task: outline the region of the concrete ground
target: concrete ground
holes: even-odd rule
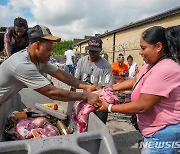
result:
[[[112,134],[113,138],[118,154],[140,154],[142,149],[138,148],[138,141],[142,139],[141,134],[134,128],[130,122],[130,116],[118,113],[109,113],[108,118],[107,124],[106,124],[109,129],[111,134]]]
[[[106,124],[109,129],[111,134],[112,134],[115,145],[118,152],[118,154],[139,154],[141,153],[141,149],[138,148],[138,141],[141,140],[141,134],[136,130],[135,129],[130,122],[130,116],[118,113],[109,113],[107,122]],[[53,78],[51,78],[55,86],[63,88],[69,90],[70,88],[69,86]],[[64,107],[67,107],[65,103],[60,104]]]

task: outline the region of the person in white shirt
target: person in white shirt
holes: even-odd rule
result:
[[[73,75],[74,75],[74,60],[75,54],[73,50],[72,51],[72,47],[70,44],[68,47],[68,50],[64,52],[66,53],[63,55],[65,55],[66,63],[65,71]]]
[[[127,58],[127,60],[129,67],[129,74],[128,78],[134,78],[138,72],[139,72],[138,67],[136,62],[133,62],[133,58],[130,54]]]

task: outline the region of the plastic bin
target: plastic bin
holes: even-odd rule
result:
[[[12,111],[17,110],[21,110],[26,107],[30,107],[34,105],[34,103],[42,103],[53,102],[53,101],[42,95],[32,90],[26,88],[22,90],[11,99],[4,103],[0,107],[0,153],[3,154],[9,154],[7,153],[16,154],[71,154],[117,154],[117,152],[111,135],[108,129],[97,117],[94,113],[90,113],[87,132],[81,133],[77,133],[63,136],[49,137],[45,138],[24,140],[12,141],[5,141],[3,134],[4,129],[7,117]],[[67,114],[70,115],[71,108],[73,103],[72,102],[67,104]]]

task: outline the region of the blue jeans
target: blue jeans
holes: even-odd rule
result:
[[[72,65],[66,65],[65,70],[66,72],[71,74],[74,75],[74,69]]]
[[[160,130],[150,137],[144,137],[144,142],[142,152],[142,154],[176,154],[179,150],[180,152],[180,123],[173,125],[169,125],[164,128],[161,130]]]

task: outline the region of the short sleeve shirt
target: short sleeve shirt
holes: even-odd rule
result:
[[[73,65],[72,57],[76,56],[75,55],[75,54],[73,50],[69,50],[65,51],[65,54],[64,54],[66,57],[66,65]]]
[[[141,93],[162,96],[162,97],[161,101],[154,106],[152,110],[146,113],[140,114],[138,114],[138,125],[143,135],[147,137],[151,136],[156,132],[161,129],[170,124],[176,124],[180,122],[180,65],[174,62],[173,60],[169,59],[164,59],[156,64],[152,69],[151,68],[140,81],[137,85],[132,93],[131,97],[132,101],[136,101]],[[143,68],[141,70],[138,74],[137,76],[137,80],[147,71],[148,65],[144,64]]]
[[[45,86],[49,84],[50,84],[49,80],[44,77],[40,72],[43,72],[48,73],[57,71],[58,69],[57,67],[48,62],[46,64],[40,63],[39,65],[35,65],[31,60],[28,52],[26,48],[14,54],[5,61],[0,65],[0,104],[15,94],[24,87],[27,86],[33,89],[37,89]]]
[[[100,87],[102,87],[113,84],[113,78],[112,73],[111,66],[107,60],[101,57],[101,59],[97,62],[93,64],[90,64],[88,60],[89,56],[88,55],[84,57],[83,57],[80,59],[79,59],[75,73],[75,77],[82,81],[96,85]]]
[[[119,73],[122,72],[124,73],[125,71],[128,72],[128,65],[127,65],[123,63],[121,67],[120,65],[119,67],[118,62],[114,62],[112,65],[112,71],[113,75],[119,76]]]

